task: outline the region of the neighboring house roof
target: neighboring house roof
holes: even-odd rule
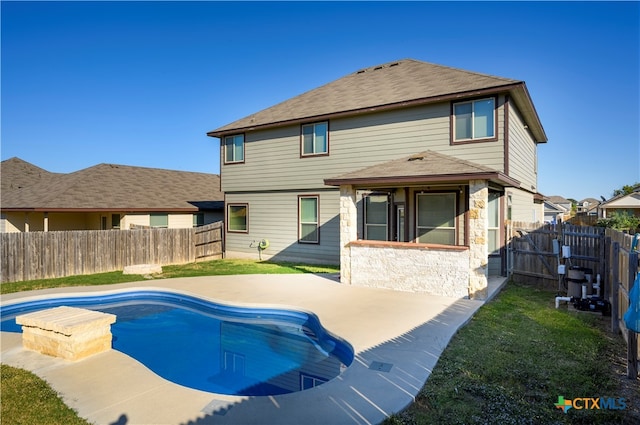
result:
[[[405,59],[361,70],[246,117],[207,133],[209,136],[220,137],[230,134],[245,131],[291,124],[305,121],[326,119],[336,117],[375,112],[386,109],[394,109],[498,92],[509,92],[521,113],[536,142],[546,142],[547,138],[525,84],[521,81],[499,77],[409,59]]]
[[[561,205],[556,204],[547,200],[548,201],[544,201],[544,209],[545,213],[567,213],[569,210]]]
[[[520,182],[507,176],[499,171],[471,162],[432,151],[427,151],[368,167],[332,178],[325,179],[325,185],[358,184],[382,184],[390,182],[397,183],[424,183],[442,181],[452,182],[456,180],[483,179],[496,181],[506,186],[519,186]]]
[[[38,167],[17,157],[13,157],[0,163],[0,170],[1,174],[0,185],[0,190],[4,194],[44,181],[59,175],[48,171]]]
[[[627,194],[622,194],[608,200],[602,203],[600,207],[605,209],[612,208],[628,208],[633,209],[640,208],[640,189],[636,189],[634,192]]]
[[[547,198],[549,202],[559,205],[565,204],[572,205],[572,201],[568,200],[561,196],[548,196]]]
[[[588,205],[595,205],[600,204],[600,201],[598,199],[592,198],[586,198],[580,201],[579,202],[580,205],[584,205],[585,201],[586,203],[587,201]]]
[[[13,158],[0,163],[2,183],[1,210],[32,211],[120,211],[195,212],[201,209],[221,209],[224,197],[220,190],[219,175],[110,164],[101,164],[67,174],[50,173],[17,158]]]

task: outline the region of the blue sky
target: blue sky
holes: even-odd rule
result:
[[[219,174],[218,139],[207,137],[206,132],[365,67],[410,58],[525,81],[550,142],[539,146],[539,192],[578,199],[606,196],[626,184],[640,183],[640,2],[216,2],[1,2],[1,154],[2,160],[16,156],[52,172],[71,172],[103,162]]]

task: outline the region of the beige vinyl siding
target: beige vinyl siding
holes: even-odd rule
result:
[[[273,129],[245,133],[245,164],[222,164],[222,190],[226,192],[273,190],[294,190],[323,187],[323,180],[376,164],[427,150],[432,150],[467,160],[502,171],[504,166],[503,153],[503,105],[500,99],[497,128],[499,140],[491,142],[475,142],[451,146],[450,141],[450,103],[446,102],[430,105],[368,114],[347,118],[329,120],[329,156],[300,158],[300,126],[296,125]]]
[[[507,195],[511,194],[512,202],[512,215],[511,217],[512,221],[521,221],[529,223],[542,222],[544,219],[542,204],[538,204],[534,203],[533,194],[524,190],[514,189],[508,189]]]
[[[189,213],[185,214],[168,214],[168,228],[189,228],[193,227],[193,213]]]
[[[126,230],[130,229],[132,225],[149,226],[150,221],[149,214],[127,214],[121,218],[121,229]]]
[[[537,191],[537,148],[535,143],[528,130],[524,128],[525,124],[517,110],[515,104],[511,101],[509,111],[509,176],[519,180],[523,189],[535,192]]]
[[[226,233],[225,249],[227,257],[243,257],[258,258],[257,244],[263,239],[268,239],[270,246],[262,253],[264,259],[273,256],[274,260],[298,259],[313,262],[323,262],[329,264],[339,264],[339,229],[338,224],[339,202],[339,190],[310,192],[291,191],[231,194],[226,194],[226,204],[239,203],[248,203],[248,233]],[[298,195],[319,195],[320,244],[298,243]]]

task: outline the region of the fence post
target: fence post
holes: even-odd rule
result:
[[[618,242],[613,242],[613,252],[610,259],[612,268],[611,287],[611,329],[616,335],[620,332],[618,315],[619,309],[619,255],[620,247]]]
[[[604,256],[604,267],[603,272],[601,275],[601,294],[604,300],[609,299],[610,291],[610,281],[611,259],[611,236],[606,236],[604,240],[605,247]]]
[[[630,379],[636,379],[638,372],[638,352],[637,333],[631,330],[627,330],[627,377]],[[629,278],[629,289],[628,293],[630,294],[634,285],[636,274],[638,271],[638,253],[633,251],[629,252],[629,268],[628,272]],[[629,304],[631,304],[631,300],[629,300]]]

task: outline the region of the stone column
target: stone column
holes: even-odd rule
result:
[[[469,289],[469,295],[471,299],[486,299],[488,292],[488,181],[484,180],[471,180],[469,183],[469,249],[469,263],[470,268]]]
[[[357,215],[356,192],[355,188],[351,185],[340,185],[340,266],[341,282],[347,284],[351,284],[351,248],[348,246],[351,241],[357,240]]]

